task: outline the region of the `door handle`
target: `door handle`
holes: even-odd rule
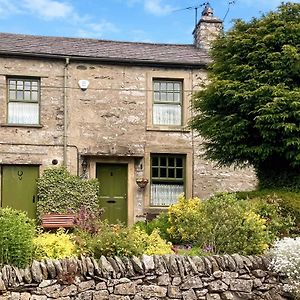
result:
[[[32,197],[32,202],[35,203],[35,196]]]
[[[114,200],[108,200],[107,203],[116,203],[116,201]]]

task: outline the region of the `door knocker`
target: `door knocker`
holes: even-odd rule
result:
[[[22,170],[17,172],[19,179],[20,180],[22,180],[23,172]]]

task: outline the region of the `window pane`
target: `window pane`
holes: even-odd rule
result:
[[[32,90],[36,90],[37,92],[38,88],[38,82],[37,81],[33,81],[32,84]]]
[[[17,89],[19,90],[23,90],[24,88],[24,84],[23,83],[25,82],[21,81],[18,80],[17,83]]]
[[[174,97],[173,99],[173,93],[170,93],[170,91],[167,95],[167,101],[169,102],[173,102],[174,100],[173,101]]]
[[[176,178],[179,179],[183,178],[183,169],[176,169]]]
[[[177,159],[176,157],[176,166],[179,167],[183,167],[183,159],[178,157]]]
[[[160,85],[160,90],[165,91],[167,90],[167,83],[165,82],[161,82]]]
[[[25,91],[24,94],[24,100],[30,100],[30,91]]]
[[[24,85],[24,89],[26,90],[30,90],[31,88],[31,82],[29,81],[25,81]]]
[[[168,166],[175,166],[175,161],[174,157],[169,157],[168,160]]]
[[[39,108],[38,103],[34,103],[14,102],[10,102],[8,105],[8,123],[13,124],[38,124],[39,122]]]
[[[158,157],[156,156],[155,155],[152,159],[152,166],[158,166],[159,165],[158,162]]]
[[[16,88],[16,81],[14,80],[9,80],[9,89],[11,90],[15,90]]]
[[[157,184],[152,184],[151,187],[151,205],[156,206],[168,206],[173,204],[176,203],[180,194],[184,193],[184,187],[181,183],[181,185],[177,184],[167,184],[159,183]]]
[[[160,99],[160,93],[159,92],[155,92],[154,95],[154,101],[159,101]]]
[[[174,93],[174,102],[176,102],[180,103],[181,101],[181,94],[179,93]]]
[[[160,100],[164,102],[167,100],[167,93],[163,92],[160,94]]]
[[[181,89],[181,84],[179,83],[174,83],[174,90],[176,91],[180,91]]]
[[[160,157],[160,166],[167,166],[167,158],[165,157]]]
[[[32,91],[31,98],[31,100],[36,101],[38,100],[38,92],[36,91]]]
[[[158,82],[154,82],[154,87],[153,85],[154,91],[159,91],[160,83]]]
[[[169,83],[171,82],[167,83],[167,90],[169,91],[173,91],[173,83]]]
[[[156,125],[181,125],[181,106],[176,104],[154,104],[153,109],[153,124]]]
[[[165,178],[167,177],[167,173],[166,168],[160,168],[160,176],[158,177]]]
[[[24,99],[23,96],[24,98],[23,91],[19,91],[18,89],[17,94],[17,100],[23,100]]]
[[[14,91],[10,91],[9,94],[9,99],[11,100],[15,100],[16,98],[16,92]]]
[[[168,178],[175,178],[175,169],[171,168],[169,168],[168,171]]]
[[[159,177],[158,168],[152,168],[152,177],[158,178]]]

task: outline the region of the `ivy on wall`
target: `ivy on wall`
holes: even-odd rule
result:
[[[71,175],[63,166],[58,168],[54,168],[46,169],[41,177],[37,180],[38,195],[37,210],[38,216],[47,213],[77,213],[82,206],[92,211],[99,209],[98,200],[99,184],[97,179],[85,180],[80,179],[78,176]]]

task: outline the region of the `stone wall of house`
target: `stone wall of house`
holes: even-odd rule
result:
[[[254,173],[250,170],[221,169],[200,157],[202,140],[188,128],[188,121],[192,114],[190,103],[193,92],[199,89],[207,80],[206,69],[170,68],[139,66],[112,65],[97,63],[80,62],[71,60],[67,71],[67,86],[64,90],[64,72],[65,64],[64,60],[28,59],[0,57],[0,127],[0,165],[19,164],[32,164],[40,166],[40,171],[52,165],[52,160],[57,160],[60,166],[63,162],[64,124],[64,91],[66,91],[67,103],[66,137],[67,141],[67,166],[72,173],[82,175],[81,164],[84,157],[88,160],[88,177],[92,178],[96,177],[96,164],[105,162],[116,163],[127,163],[130,171],[128,175],[128,209],[134,209],[129,223],[133,223],[149,209],[150,185],[142,191],[137,188],[134,180],[138,177],[145,177],[149,179],[151,175],[150,160],[151,153],[182,154],[187,156],[186,177],[186,197],[197,196],[204,199],[216,192],[253,189],[256,183]],[[24,78],[29,77],[40,78],[41,86],[40,116],[41,122],[40,126],[20,126],[7,124],[7,79],[11,76]],[[151,117],[152,109],[152,80],[158,78],[183,80],[184,89],[183,118],[184,125],[177,128],[170,128],[153,126]],[[90,84],[87,90],[81,90],[77,82],[82,79],[89,80]]]
[[[40,300],[53,299],[69,300],[73,299],[84,300],[142,300],[146,299],[203,300],[234,300],[251,299],[278,300],[291,299],[284,291],[285,278],[268,270],[269,261],[266,257],[258,256],[251,256],[231,255],[204,257],[192,257],[171,255],[165,256],[144,256],[140,258],[109,258],[101,257],[97,262],[94,258],[82,257],[78,259],[52,260],[46,259],[41,262],[34,261],[32,265],[24,270],[9,266],[5,266],[1,269],[0,278],[0,299],[21,300]]]

